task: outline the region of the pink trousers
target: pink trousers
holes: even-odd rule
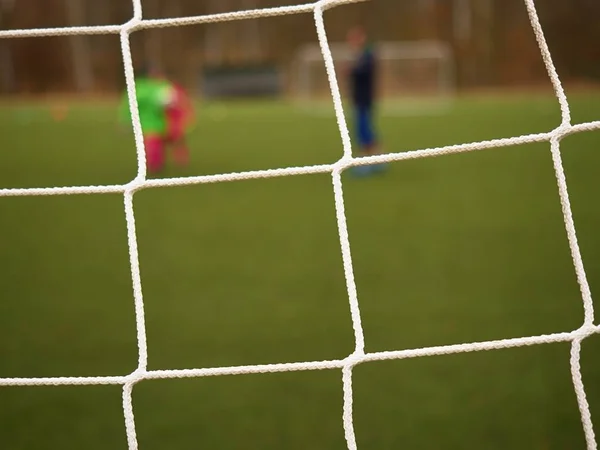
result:
[[[159,136],[155,135],[145,136],[145,145],[147,168],[149,172],[154,173],[159,172],[163,168],[165,160],[165,147],[163,139]]]

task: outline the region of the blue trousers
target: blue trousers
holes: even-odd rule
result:
[[[362,106],[356,106],[356,133],[359,145],[363,148],[371,146],[376,143],[376,135],[373,123],[373,108]]]

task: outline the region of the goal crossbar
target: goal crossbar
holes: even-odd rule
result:
[[[415,41],[382,41],[374,43],[379,64],[379,88],[380,92],[379,109],[385,115],[411,115],[423,113],[433,114],[447,112],[451,106],[456,92],[453,53],[451,46],[446,42],[434,40],[419,40]],[[324,96],[326,89],[322,73],[318,70],[323,68],[323,52],[318,44],[308,44],[301,47],[296,53],[292,62],[292,71],[291,96],[294,103],[310,114],[324,114],[331,113],[331,97]],[[354,59],[355,53],[346,42],[330,42],[329,47],[335,63],[346,65]],[[426,76],[419,72],[416,78],[421,84],[426,80],[426,92],[415,88],[409,84],[405,85],[401,75],[404,74],[415,80],[415,75],[410,77],[410,68],[416,69],[425,62],[435,69]],[[389,85],[385,80],[390,81],[393,86]],[[402,87],[402,92],[397,90]]]

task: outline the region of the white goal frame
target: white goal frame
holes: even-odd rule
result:
[[[388,115],[413,115],[425,113],[445,113],[450,109],[456,94],[456,81],[454,55],[451,46],[446,42],[435,40],[416,40],[414,41],[383,41],[375,43],[378,61],[386,61],[435,60],[439,62],[440,68],[437,77],[437,94],[424,98],[407,96],[402,98],[382,99],[381,104],[382,113]],[[323,101],[311,99],[311,69],[316,65],[324,65],[323,52],[318,44],[307,44],[300,47],[293,59],[292,66],[291,98],[296,105],[311,113],[324,114],[328,112],[333,113],[331,98]],[[334,62],[349,63],[353,60],[354,54],[348,44],[341,42],[336,42],[329,45]]]
[[[595,322],[593,302],[577,238],[560,149],[560,140],[572,134],[600,129],[600,120],[572,125],[569,104],[549,51],[533,0],[524,0],[538,45],[561,110],[561,120],[554,129],[544,132],[513,137],[365,157],[354,157],[323,17],[324,11],[335,6],[352,3],[357,0],[320,0],[313,3],[191,17],[147,20],[142,18],[142,0],[132,0],[134,15],[127,23],[118,25],[8,30],[0,30],[0,38],[111,34],[119,34],[134,134],[138,166],[137,175],[128,183],[120,185],[13,188],[0,189],[0,197],[105,194],[122,194],[128,240],[139,364],[133,372],[111,376],[65,377],[28,377],[2,378],[0,373],[0,386],[122,385],[122,401],[126,434],[129,450],[138,450],[132,393],[135,385],[144,380],[165,379],[318,370],[336,370],[340,371],[343,400],[341,419],[348,450],[357,450],[353,418],[353,370],[357,365],[373,361],[392,360],[510,348],[562,342],[571,343],[570,366],[575,396],[580,412],[587,450],[597,450],[597,444],[580,368],[581,341],[600,332],[600,326]],[[583,309],[581,324],[577,329],[549,334],[452,345],[374,352],[365,352],[365,340],[354,274],[343,192],[342,173],[351,167],[476,151],[526,144],[536,142],[548,143],[557,185],[557,190],[575,274],[580,290]],[[333,360],[238,366],[158,370],[148,370],[147,337],[133,200],[136,193],[145,189],[311,174],[330,174],[340,246],[349,303],[349,311],[354,333],[354,351],[343,358]],[[293,14],[312,13],[328,77],[342,148],[339,160],[330,164],[173,178],[151,179],[147,178],[145,151],[138,110],[129,35],[141,29],[184,25],[201,24]]]

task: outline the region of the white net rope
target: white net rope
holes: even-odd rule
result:
[[[470,352],[561,342],[571,342],[570,364],[573,384],[580,412],[588,450],[596,450],[597,446],[580,368],[581,341],[595,333],[600,333],[600,326],[594,323],[593,303],[576,235],[559,145],[562,138],[575,133],[600,129],[600,121],[571,125],[569,105],[546,43],[533,0],[525,0],[532,27],[561,109],[562,120],[559,126],[549,132],[449,146],[358,158],[352,156],[351,143],[323,18],[324,11],[329,8],[362,0],[324,0],[302,5],[268,8],[192,17],[149,20],[142,19],[142,0],[133,0],[134,17],[123,25],[17,30],[0,30],[0,38],[105,34],[119,34],[122,51],[138,161],[138,174],[132,181],[124,185],[0,189],[0,196],[33,196],[123,193],[135,308],[138,354],[138,368],[130,374],[118,376],[86,377],[0,378],[0,386],[123,385],[123,408],[129,450],[138,449],[132,401],[132,391],[135,384],[144,380],[334,369],[341,369],[343,388],[343,426],[348,449],[357,449],[352,412],[352,371],[355,366],[364,362]],[[510,339],[393,351],[365,353],[364,337],[354,276],[344,204],[341,173],[352,166],[406,160],[524,144],[549,141],[567,237],[584,307],[583,325],[574,331]],[[355,351],[344,359],[276,364],[173,370],[147,370],[147,342],[133,202],[134,193],[143,189],[307,174],[331,172],[338,229],[355,341]],[[337,162],[330,164],[168,179],[147,179],[144,145],[137,105],[129,34],[140,29],[219,22],[292,14],[313,13],[320,47],[323,54],[343,147],[343,155]]]

